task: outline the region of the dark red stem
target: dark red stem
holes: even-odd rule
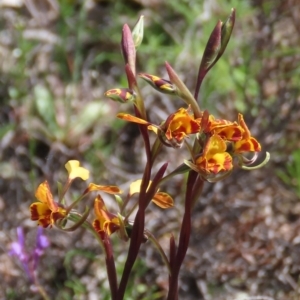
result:
[[[185,211],[183,217],[181,228],[179,241],[178,248],[175,259],[171,265],[171,274],[169,282],[169,287],[168,300],[178,299],[178,278],[180,269],[186,254],[188,248],[191,231],[191,218],[192,200],[192,195],[194,187],[195,182],[198,174],[194,171],[190,171],[187,182],[186,194],[185,199]]]
[[[111,293],[111,298],[112,300],[116,300],[117,298],[118,285],[117,284],[117,277],[115,265],[112,248],[109,238],[107,234],[105,234],[103,242],[106,254],[106,260],[105,258],[108,277]]]

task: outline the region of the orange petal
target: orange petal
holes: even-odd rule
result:
[[[243,133],[244,131],[241,126],[233,124],[231,125],[229,125],[221,127],[216,128],[214,131],[216,133],[223,139],[229,141],[237,141],[242,139]]]
[[[113,213],[108,212],[104,202],[101,196],[99,195],[98,195],[95,200],[94,203],[94,208],[95,214],[100,223],[100,226],[103,230],[103,225],[106,221],[110,221],[115,218],[116,218],[116,215],[112,214]]]
[[[118,186],[109,186],[97,185],[93,183],[90,183],[88,187],[85,191],[84,194],[88,193],[92,191],[101,191],[105,192],[109,194],[120,194],[124,192],[117,187]]]
[[[120,113],[116,115],[118,116],[117,117],[123,120],[126,120],[127,121],[136,123],[144,125],[150,125],[152,124],[144,120],[129,114],[124,113]]]
[[[100,221],[97,219],[95,219],[92,224],[92,225],[96,231],[100,235],[101,239],[104,239],[105,237],[105,233],[103,229],[101,227]]]
[[[164,209],[173,207],[174,206],[174,202],[172,197],[168,194],[163,192],[159,192],[155,194],[152,200],[152,202],[156,204],[158,206]]]
[[[190,134],[196,133],[200,131],[200,118],[199,120],[195,120],[192,115],[188,114],[189,109],[180,108],[178,111],[171,115],[169,117],[165,122],[165,126],[167,126],[167,129],[165,133],[167,139],[170,140],[173,138],[177,140],[179,142],[186,136]]]
[[[244,132],[243,137],[245,139],[247,139],[251,137],[251,134],[243,118],[243,115],[239,113],[238,115],[238,119],[239,125],[243,128]]]
[[[118,218],[116,217],[114,218],[110,221],[106,221],[103,225],[103,230],[109,235],[110,235],[118,230],[119,230],[120,226],[120,223]]]
[[[51,193],[49,185],[47,181],[45,181],[39,185],[36,191],[35,196],[38,200],[47,205],[50,210],[54,212],[58,210],[58,206],[56,202],[53,199],[52,193]]]
[[[250,152],[257,152],[261,151],[261,147],[257,140],[254,138],[252,137],[246,140],[237,141],[235,144],[235,153]]]
[[[120,224],[119,220],[117,216],[108,212],[103,200],[99,194],[95,200],[94,205],[95,214],[97,219],[93,221],[93,226],[97,232],[101,235],[101,238],[103,236],[103,232],[105,232],[109,235],[111,234],[120,228]]]

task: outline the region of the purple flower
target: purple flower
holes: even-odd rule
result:
[[[43,229],[42,227],[38,227],[38,229],[36,239],[36,244],[35,248],[33,252],[34,265],[34,269],[36,269],[38,264],[39,259],[44,253],[44,248],[45,250],[48,246],[49,248],[50,243],[48,239],[44,234],[43,236]]]
[[[40,226],[38,229],[36,239],[36,244],[34,248],[30,252],[25,246],[25,239],[24,232],[22,227],[18,227],[17,232],[18,240],[12,243],[10,248],[9,255],[17,257],[22,264],[24,270],[28,278],[33,282],[34,280],[34,272],[37,270],[39,259],[44,253],[44,249],[46,249],[50,244],[48,238],[42,234],[43,229]]]

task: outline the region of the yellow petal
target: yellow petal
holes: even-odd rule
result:
[[[31,216],[31,220],[36,221],[38,221],[38,225],[40,225],[45,228],[51,225],[51,211],[48,207],[47,204],[39,202],[34,202],[36,203],[32,203],[30,207]]]
[[[147,129],[152,131],[156,134],[158,134],[158,132],[159,128],[155,125],[149,125],[147,128]]]
[[[92,191],[101,191],[105,192],[109,194],[120,194],[124,192],[116,186],[109,186],[97,185],[93,183],[90,183],[88,187],[85,191],[84,194],[88,193]]]
[[[137,180],[131,183],[130,185],[129,194],[130,196],[137,193],[140,193],[141,184],[142,180],[140,179],[138,180]]]
[[[86,169],[82,167],[80,167],[80,165],[79,161],[75,160],[70,160],[65,164],[65,168],[67,169],[69,175],[69,179],[74,179],[78,177],[82,179],[83,180],[87,180],[89,177],[89,171]]]
[[[30,205],[31,216],[31,220],[37,221],[40,217],[49,216],[50,219],[50,217],[51,211],[46,204],[39,202],[35,202]]]
[[[196,161],[198,168],[207,174],[212,173],[216,174],[222,171],[228,171],[232,169],[232,158],[229,153],[226,152],[226,143],[221,137],[215,134],[210,137],[206,145],[202,156],[199,157]]]
[[[141,186],[142,180],[140,179],[135,181],[130,184],[129,195],[132,196],[133,194],[140,193]],[[147,189],[148,189],[152,182],[153,181],[150,181]]]
[[[156,204],[158,206],[164,209],[173,207],[174,206],[174,202],[172,197],[168,194],[163,192],[159,192],[155,194],[152,200],[152,202]]]
[[[227,147],[225,142],[219,135],[215,134],[214,135],[210,137],[208,141],[204,151],[207,155],[212,154],[218,153],[225,152]]]

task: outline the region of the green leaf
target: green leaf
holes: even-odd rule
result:
[[[34,89],[34,98],[36,107],[39,114],[43,120],[50,131],[53,131],[53,134],[57,131],[58,127],[56,120],[55,114],[56,114],[55,110],[54,101],[52,97],[52,96],[47,88],[41,85],[37,85]]]

